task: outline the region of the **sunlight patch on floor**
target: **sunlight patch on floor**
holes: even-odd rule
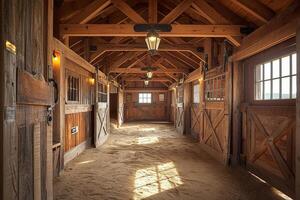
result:
[[[292,198],[291,198],[279,190],[273,187],[271,187],[272,192],[278,196],[285,200],[292,200]],[[261,182],[265,184],[268,184],[269,185],[267,182],[254,174],[250,172],[249,171],[250,175],[251,175]]]
[[[137,144],[142,144],[140,145],[145,144],[151,144],[158,143],[159,141],[158,137],[154,136],[150,136],[146,137],[141,137],[137,138]]]
[[[86,164],[91,163],[96,161],[94,160],[86,160],[88,161],[83,161],[78,163],[78,165]]]
[[[155,129],[157,128],[141,128],[140,130],[144,132],[153,131],[157,130]]]
[[[167,163],[166,163],[151,167],[143,169],[137,170],[135,176],[135,182],[134,199],[137,200],[146,198],[164,191],[172,189],[178,187],[178,186],[183,184],[183,183],[173,162],[169,162]]]

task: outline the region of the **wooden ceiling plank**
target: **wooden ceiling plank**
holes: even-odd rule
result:
[[[122,12],[126,15],[135,23],[141,24],[145,24],[147,23],[143,17],[142,17],[133,9],[126,3],[122,0],[112,0],[112,2],[114,5],[116,7]]]
[[[84,24],[88,22],[92,19],[96,17],[101,11],[111,4],[111,1],[109,0],[96,0],[91,3],[87,5],[84,9],[71,18],[68,23],[73,24]]]
[[[148,21],[151,24],[157,24],[158,14],[157,5],[158,1],[157,3],[158,0],[149,0],[149,6]]]
[[[269,8],[263,4],[256,0],[229,0],[237,6],[241,8],[254,17],[264,23],[267,23],[270,19],[274,17],[275,13]]]
[[[93,36],[106,37],[104,36],[111,37],[145,37],[147,33],[145,32],[134,32],[134,24],[60,24],[60,30],[61,36]],[[161,32],[160,35],[162,37],[226,37],[227,35],[236,36],[243,36],[240,32],[241,25],[192,25],[172,24],[172,31],[168,32]]]
[[[169,24],[171,23],[191,6],[193,2],[193,0],[185,0],[183,1],[179,4],[168,14],[158,23],[162,24]]]

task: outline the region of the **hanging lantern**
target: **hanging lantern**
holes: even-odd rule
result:
[[[147,87],[149,83],[149,81],[147,80],[145,80],[144,83]]]
[[[150,52],[151,53],[155,53],[158,49],[160,42],[161,39],[159,38],[159,34],[154,31],[152,31],[148,33],[146,39],[145,37],[145,41],[147,45],[148,49]]]
[[[147,78],[151,79],[153,76],[153,72],[149,71],[148,73],[147,71],[147,75],[146,73]]]

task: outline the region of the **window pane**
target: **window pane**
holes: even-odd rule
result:
[[[297,59],[296,54],[293,54],[292,57],[292,74],[296,74],[297,63]]]
[[[257,65],[256,68],[256,80],[257,82],[262,80],[263,74],[263,65]]]
[[[271,64],[269,63],[265,63],[264,66],[264,80],[270,79],[271,77]]]
[[[290,75],[290,57],[288,56],[284,57],[282,59],[282,76],[286,76]]]
[[[263,82],[258,82],[260,83],[256,83],[256,100],[262,100],[263,98],[263,94],[262,96],[263,92]]]
[[[271,81],[265,81],[264,84],[264,99],[270,99],[271,97]]]
[[[273,67],[272,65],[273,68],[272,71],[272,78],[278,78],[280,75],[280,68],[279,59],[275,60],[272,62]]]
[[[280,80],[278,79],[274,79],[272,82],[272,99],[279,99],[280,97]]]
[[[296,80],[296,76],[293,76],[292,79],[292,98],[296,98],[297,86]]]
[[[290,77],[285,77],[287,78],[282,78],[282,88],[281,88],[282,90],[281,95],[282,93],[282,97],[280,98],[285,99],[291,98],[290,97]]]

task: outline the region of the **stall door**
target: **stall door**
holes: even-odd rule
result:
[[[201,116],[202,119],[198,121],[204,120],[202,125],[201,123],[200,141],[203,147],[213,156],[222,162],[222,163],[227,164],[229,159],[230,147],[230,138],[229,136],[231,119],[229,105],[230,101],[228,101],[229,85],[229,72],[224,72],[222,67],[221,69],[216,68],[206,73],[204,82],[204,86],[205,96],[203,104],[203,109],[201,114],[194,112],[194,115]]]
[[[201,108],[199,104],[193,103],[191,106],[191,133],[194,138],[199,139],[201,125],[202,125],[201,121],[202,122],[201,118],[202,114]]]
[[[0,12],[0,20],[5,23],[0,25],[4,27],[3,35],[0,36],[1,44],[0,56],[1,74],[1,103],[4,107],[4,117],[1,138],[1,160],[0,162],[3,172],[1,179],[5,183],[0,183],[0,199],[10,200],[17,199],[52,199],[52,113],[51,108],[54,103],[53,93],[53,88],[48,81],[48,73],[50,69],[47,64],[47,15],[45,11],[47,7],[47,1],[41,0],[31,0],[23,1],[12,0],[8,1],[1,1]]]
[[[281,190],[293,196],[294,191],[295,171],[295,135],[296,131],[295,120],[295,106],[248,106],[243,113],[243,132],[245,136],[246,144],[246,165],[248,170],[270,183]]]
[[[109,131],[108,129],[108,125],[109,125],[107,121],[109,109],[108,103],[98,102],[95,107],[95,129],[94,142],[96,147],[97,147],[103,144],[106,140],[108,136]]]
[[[181,85],[177,87],[176,96],[177,96],[176,100],[176,106],[175,110],[176,114],[175,123],[175,127],[178,133],[183,134],[184,132],[184,106],[183,102],[184,92],[184,85]]]
[[[118,127],[119,127],[123,124],[124,120],[124,93],[119,87],[118,89],[118,111],[117,109],[118,115]]]

